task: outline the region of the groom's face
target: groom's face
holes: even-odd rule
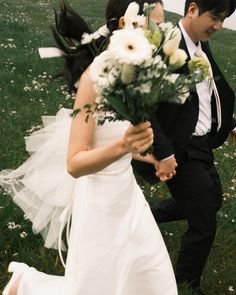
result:
[[[189,24],[191,35],[190,37],[192,38],[194,42],[201,41],[206,41],[215,33],[219,31],[222,27],[224,20],[227,16],[227,12],[220,13],[218,14],[213,11],[207,11],[201,14],[200,15],[199,10],[197,6],[193,6],[189,11],[188,15],[189,19],[190,19]]]

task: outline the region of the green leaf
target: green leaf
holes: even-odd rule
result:
[[[71,117],[75,118],[77,115],[77,114],[82,110],[78,108],[78,109],[73,110],[72,115],[71,113]]]
[[[127,108],[122,102],[123,101],[119,101],[121,100],[111,96],[108,98],[107,99],[112,106],[115,110],[117,112],[120,114],[126,119],[132,122],[133,120],[133,118],[131,117]]]
[[[90,104],[86,104],[85,103],[84,108],[90,110],[92,107],[92,105]]]

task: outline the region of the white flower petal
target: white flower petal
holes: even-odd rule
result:
[[[181,39],[181,32],[179,28],[176,27],[167,33],[164,43],[163,49],[164,53],[168,56],[170,56],[179,48],[179,44]]]
[[[177,49],[170,57],[169,59],[169,63],[175,67],[175,68],[179,68],[185,64],[187,57],[187,55],[185,51],[181,49]]]
[[[128,64],[139,65],[151,59],[152,57],[152,48],[150,44],[143,34],[140,33],[140,30],[131,30],[133,31],[125,30],[118,30],[113,33],[110,39],[110,43],[108,49],[117,61],[122,64]]]
[[[139,15],[139,4],[135,2],[131,2],[128,7],[125,13],[124,18],[125,25],[125,29],[133,29],[137,27],[144,27],[144,26],[146,22],[146,17],[143,15]]]

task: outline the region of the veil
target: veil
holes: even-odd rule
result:
[[[69,226],[73,201],[73,194],[76,184],[76,180],[66,172],[66,158],[70,127],[71,123],[71,115],[72,110],[61,108],[55,116],[42,116],[44,127],[25,138],[26,148],[30,156],[24,163],[15,170],[4,170],[0,172],[0,184],[11,196],[14,202],[24,211],[26,218],[32,222],[33,233],[40,233],[45,241],[45,247],[58,249],[61,257],[61,249],[66,249],[62,240],[62,232],[66,225]]]

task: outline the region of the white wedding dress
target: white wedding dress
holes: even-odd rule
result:
[[[33,134],[27,141],[28,150],[33,152],[31,158],[15,171],[5,171],[0,174],[0,183],[13,196],[13,200],[21,207],[32,221],[34,231],[42,233],[47,247],[57,247],[56,241],[59,240],[59,248],[64,246],[60,245],[61,237],[61,230],[69,220],[72,211],[72,220],[69,237],[69,245],[64,276],[55,276],[42,273],[31,267],[16,263],[11,271],[18,271],[23,268],[17,295],[176,295],[177,291],[173,269],[162,237],[142,192],[135,180],[131,165],[131,155],[128,154],[99,172],[75,180],[66,173],[66,148],[70,123],[70,118],[67,110],[61,110],[44,129]],[[93,148],[108,144],[122,136],[129,123],[115,121],[96,127],[93,140]],[[53,149],[57,155],[53,156]],[[7,295],[7,290],[2,294]]]

